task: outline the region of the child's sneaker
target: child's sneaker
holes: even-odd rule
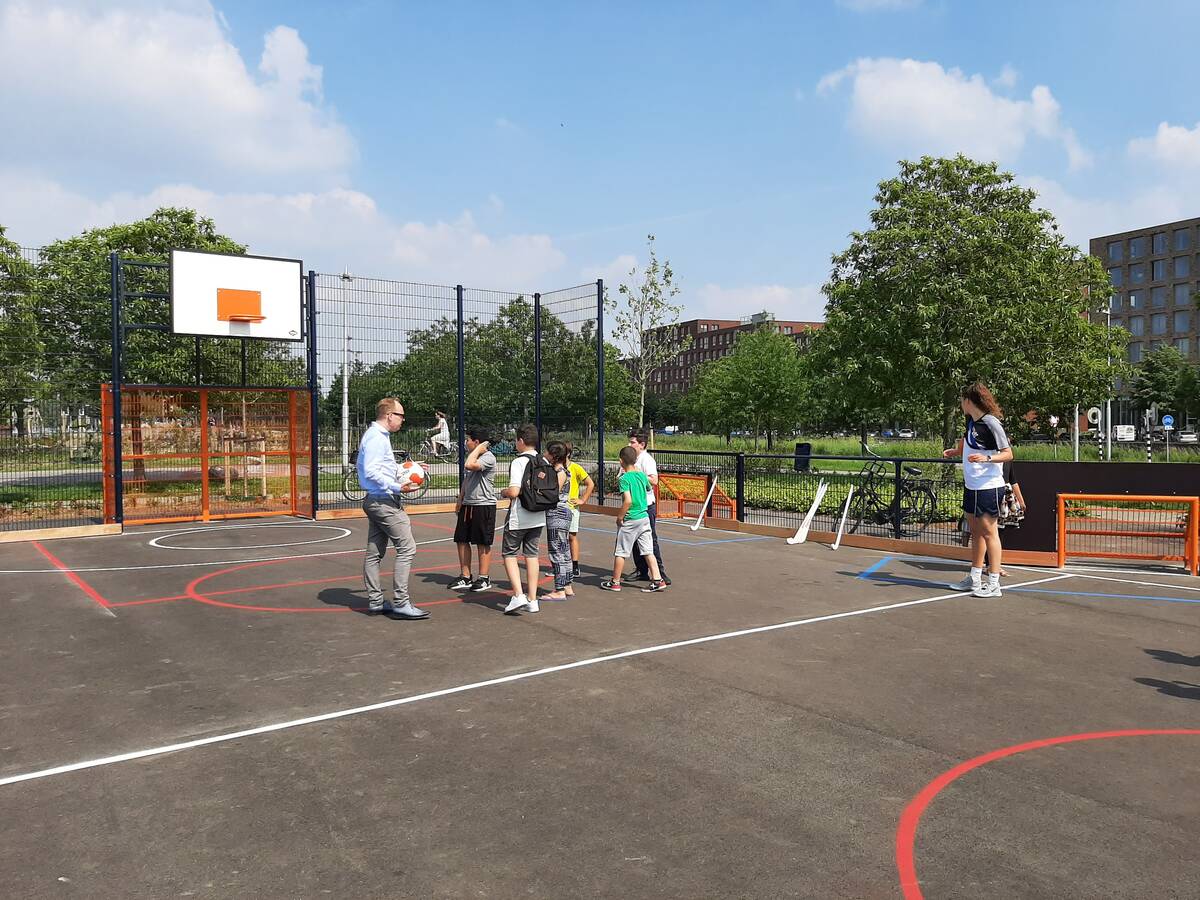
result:
[[[666,585],[662,580],[656,581],[652,580],[647,587],[641,589],[642,592],[649,593],[659,592],[666,589]]]
[[[472,583],[471,579],[465,576],[460,576],[453,581],[448,585],[448,589],[457,591],[461,590],[465,590],[471,587]]]
[[[956,591],[971,591],[979,587],[980,582],[976,582],[969,574],[958,582],[948,584],[949,588]]]
[[[490,590],[492,586],[488,577],[481,577],[472,582],[469,589],[473,592],[480,592]]]
[[[516,612],[530,605],[530,601],[523,595],[515,595],[509,601],[504,611],[507,614]]]
[[[611,579],[605,579],[600,584],[600,588],[603,590],[613,592],[620,592],[622,589],[620,582],[615,582]]]
[[[972,596],[979,598],[997,598],[1002,596],[1002,592],[999,584],[992,582],[984,582],[972,589]]]
[[[539,612],[539,601],[536,599],[531,599],[527,601],[527,612],[531,613],[535,613]]]

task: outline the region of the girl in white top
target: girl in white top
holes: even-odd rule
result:
[[[998,527],[999,507],[1004,495],[1003,463],[1013,460],[1011,447],[1000,421],[1003,413],[994,396],[982,382],[976,382],[963,391],[960,398],[961,407],[966,416],[965,434],[954,447],[943,451],[945,459],[961,455],[964,475],[963,510],[971,531],[972,564],[968,577],[950,586],[957,590],[969,590],[977,597],[1001,597],[999,583],[1002,550]],[[989,570],[987,582],[981,583],[985,554]]]

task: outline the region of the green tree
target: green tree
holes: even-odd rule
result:
[[[45,358],[64,399],[95,401],[99,384],[111,379],[111,317],[109,253],[116,252],[128,260],[166,263],[171,249],[189,249],[234,254],[245,253],[245,246],[218,232],[213,221],[189,209],[161,208],[145,219],[91,230],[53,243],[43,250],[36,281],[39,327],[45,342]],[[175,384],[194,384],[196,372],[195,340],[161,331],[133,331],[127,336],[125,357],[127,381]],[[302,384],[304,363],[291,343],[250,341],[246,343],[249,379],[259,384]],[[234,383],[240,379],[241,360],[238,341],[202,338],[199,367],[204,383]],[[130,297],[123,306],[124,323],[170,325],[167,300]],[[168,285],[166,270],[128,268],[126,290],[135,294],[167,291]]]
[[[1185,417],[1189,422],[1200,416],[1200,366],[1189,366],[1185,365],[1180,375],[1175,403],[1176,412]]]
[[[759,435],[765,435],[768,449],[773,448],[775,439],[781,432],[795,427],[801,416],[802,368],[800,354],[792,338],[768,327],[739,335],[732,352],[714,365],[703,367],[697,381],[697,390],[703,403],[717,402],[717,416],[730,428],[744,423],[753,430],[757,450]]]
[[[955,438],[959,389],[975,379],[985,380],[1010,410],[1058,407],[1105,397],[1113,380],[1124,372],[1124,331],[1089,322],[1089,314],[1105,306],[1112,291],[1101,262],[1064,241],[1050,212],[1035,207],[1036,195],[993,164],[961,157],[901,162],[898,175],[880,183],[867,231],[852,233],[850,247],[834,256],[832,274],[824,289],[828,300],[826,326],[815,335],[805,384],[821,393],[829,417],[849,422],[883,421],[897,406],[937,410],[945,446]]]
[[[5,237],[5,229],[0,225],[0,405],[9,415],[13,409],[19,413],[27,399],[39,399],[47,375],[44,358],[44,348],[37,309],[36,288],[37,269],[33,261],[25,258],[20,247]],[[24,416],[17,414],[14,419],[19,433],[24,430]]]
[[[1131,396],[1142,409],[1148,409],[1153,405],[1159,406],[1163,412],[1183,412],[1180,401],[1187,402],[1185,394],[1187,386],[1184,382],[1188,367],[1182,354],[1173,346],[1163,346],[1146,356],[1136,368],[1131,387]]]
[[[629,273],[630,283],[622,283],[617,290],[623,299],[622,303],[606,300],[606,306],[613,312],[615,319],[613,338],[625,354],[630,376],[638,390],[638,426],[644,425],[647,388],[652,372],[690,348],[691,336],[679,337],[671,326],[677,325],[682,306],[670,302],[679,292],[669,260],[658,263],[654,247],[654,235],[647,235],[649,263],[639,277],[636,265]]]
[[[746,425],[746,409],[737,403],[735,371],[730,356],[705,362],[699,367],[694,384],[685,396],[683,410],[701,431],[724,435],[729,443],[732,431]]]

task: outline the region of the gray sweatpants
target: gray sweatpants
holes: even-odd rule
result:
[[[395,562],[393,584],[394,605],[401,606],[409,602],[409,577],[417,546],[412,534],[409,517],[398,501],[391,499],[377,499],[367,496],[362,505],[369,522],[368,543],[364,560],[364,579],[370,603],[379,603],[383,601],[380,579],[380,566],[390,541],[395,550]]]

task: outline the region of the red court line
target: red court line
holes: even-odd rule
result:
[[[72,571],[60,560],[36,540],[31,542],[33,547],[39,551],[51,564],[62,572],[91,599],[104,609],[112,605],[82,578]]]
[[[1047,738],[995,750],[962,763],[940,775],[923,788],[904,810],[896,833],[895,856],[903,897],[907,900],[923,900],[915,868],[914,849],[916,832],[921,816],[930,803],[943,789],[963,775],[994,761],[1029,751],[1067,743],[1115,738],[1170,735],[1200,735],[1200,729],[1181,729],[1141,729],[1086,733]]]

